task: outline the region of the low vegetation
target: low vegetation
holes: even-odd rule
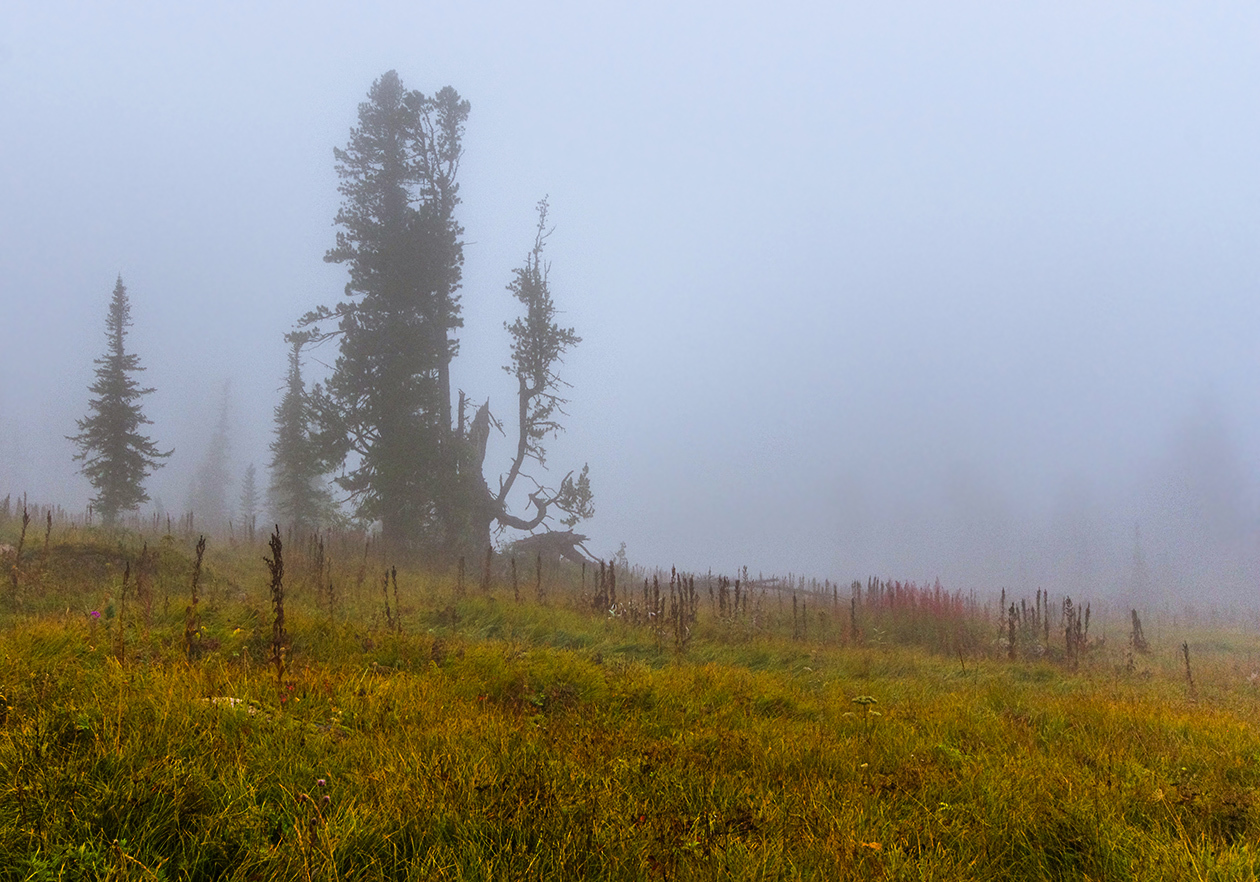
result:
[[[1192,624],[1183,618],[1092,615],[1041,596],[1016,603],[876,581],[849,587],[579,567],[500,556],[443,574],[396,569],[361,536],[273,537],[270,545],[211,540],[201,556],[195,534],[101,532],[62,524],[20,542],[20,512],[0,524],[6,574],[0,619],[0,879],[443,879],[613,878],[856,879],[1253,878],[1260,866],[1260,694],[1256,626]]]

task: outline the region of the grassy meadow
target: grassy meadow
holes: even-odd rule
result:
[[[74,525],[0,522],[0,542],[14,546],[0,570],[0,880],[159,879],[1248,879],[1260,870],[1260,639],[1256,623],[1146,622],[1147,652],[1135,651],[1128,619],[1096,617],[1087,630],[1058,598],[979,599],[928,588],[872,582],[840,587],[616,571],[616,583],[596,569],[502,557],[442,573],[397,569],[359,536],[284,538],[278,584],[264,537],[210,540],[198,568],[195,534],[110,533]]]

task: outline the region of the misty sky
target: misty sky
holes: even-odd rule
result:
[[[573,384],[568,433],[550,444],[553,481],[589,460],[597,502],[590,549],[607,557],[624,541],[631,559],[652,565],[801,573],[847,581],[874,573],[981,590],[1050,588],[1095,596],[1128,590],[1138,528],[1154,595],[1253,601],[1260,595],[1260,7],[1253,3],[1055,3],[571,4],[67,3],[10,1],[0,7],[0,489],[81,510],[91,493],[64,438],[84,414],[110,292],[120,271],[133,298],[131,343],[157,392],[144,401],[156,442],[177,452],[147,486],[169,512],[184,509],[229,379],[233,470],[265,465],[287,352],[281,336],[305,310],[340,299],[346,268],[323,263],[339,202],[333,161],[374,78],[390,69],[426,94],[451,84],[472,104],[461,171],[465,322],[454,382],[512,424],[514,384],[504,371],[513,301],[505,286],[532,243],[534,202],[550,195],[552,292],[583,340],[562,373]],[[501,438],[487,461],[507,466],[511,446]]]

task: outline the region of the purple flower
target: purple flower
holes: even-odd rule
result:
[[[318,779],[317,780],[317,786],[322,787],[326,786],[326,779],[322,778]]]
[[[100,611],[94,610],[89,612],[89,616],[94,619],[100,619],[101,615]]]

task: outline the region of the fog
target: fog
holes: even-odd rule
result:
[[[134,323],[127,343],[142,359],[152,437],[175,454],[146,486],[167,512],[186,509],[227,389],[232,481],[253,461],[263,474],[287,356],[282,336],[307,309],[341,299],[345,267],[323,263],[340,199],[333,161],[373,80],[389,69],[426,94],[451,84],[472,104],[460,177],[465,238],[464,319],[454,384],[507,418],[515,406],[504,325],[515,305],[504,287],[532,243],[534,202],[550,196],[552,293],[583,341],[563,366],[572,388],[566,432],[549,445],[553,481],[589,460],[597,515],[581,527],[593,552],[682,569],[798,573],[844,581],[876,574],[983,591],[1048,589],[1153,602],[1254,603],[1260,583],[1260,401],[1260,8],[1251,3],[974,3],[712,4],[362,4],[17,3],[0,5],[0,489],[81,511],[92,492],[65,438],[84,414],[115,276],[128,284]],[[496,435],[487,463],[506,469],[512,444]],[[311,381],[336,356],[330,345],[306,362]]]

